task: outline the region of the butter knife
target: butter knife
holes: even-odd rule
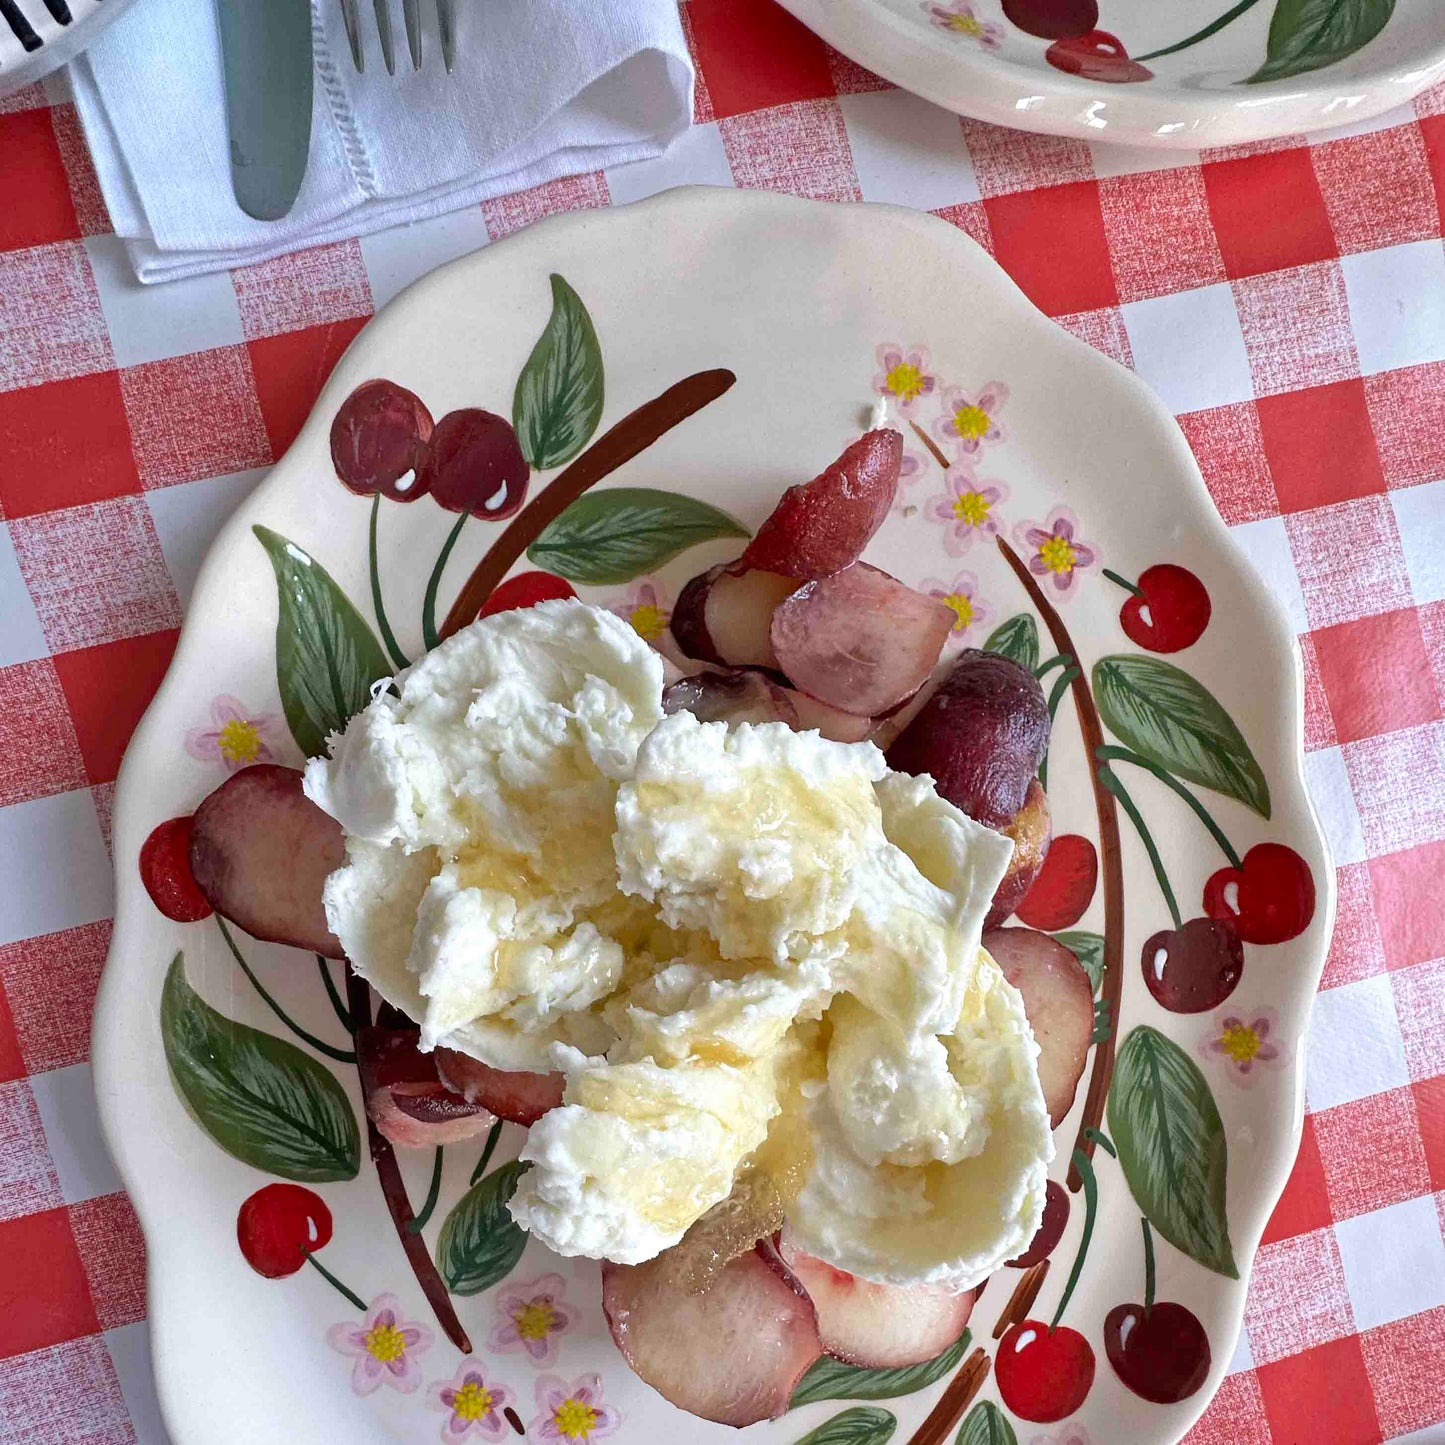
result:
[[[285,216],[294,204],[305,174],[311,130],[313,75],[310,8],[303,0],[216,0],[225,87],[233,191],[240,209],[257,220],[275,220]]]

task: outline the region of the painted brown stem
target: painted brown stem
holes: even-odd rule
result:
[[[996,1321],[992,1333],[994,1340],[1000,1340],[1009,1329],[1027,1317],[1041,1289],[1049,1270],[1050,1260],[1044,1259],[1024,1272],[1015,1290]]]
[[[939,1445],[962,1417],[984,1383],[990,1368],[989,1360],[982,1348],[974,1350],[940,1397],[934,1408],[909,1440],[908,1445]]]
[[[688,417],[725,393],[737,381],[734,373],[724,368],[690,375],[620,420],[561,472],[522,509],[490,547],[463,586],[439,630],[439,638],[446,639],[476,618],[479,610],[518,559],[547,526],[588,489],[640,453]]]
[[[1108,1007],[1109,1032],[1097,1043],[1084,1110],[1074,1148],[1092,1160],[1095,1144],[1089,1133],[1101,1124],[1114,1064],[1123,977],[1124,899],[1120,841],[1116,800],[1101,780],[1097,754],[1104,744],[1102,723],[1088,682],[1081,667],[1071,685],[1089,766],[1098,819],[1105,909],[1103,998]],[[1001,537],[997,538],[998,548],[1020,581],[1050,633],[1057,651],[1076,658],[1080,657],[1063,622],[1016,551]],[[1070,1192],[1078,1192],[1083,1182],[1078,1168],[1071,1164],[1067,1180]]]
[[[368,1112],[366,1119],[369,1153],[377,1172],[384,1199],[401,1243],[416,1278],[444,1333],[463,1354],[471,1354],[472,1345],[455,1312],[448,1291],[437,1270],[421,1234],[410,1229],[414,1216],[392,1144],[378,1131]],[[369,986],[347,966],[347,1006],[357,1031],[370,1026],[372,1014]]]
[[[930,452],[946,473],[950,468],[950,463],[947,457],[932,438],[928,434],[915,420],[910,423],[911,428],[923,444]]]

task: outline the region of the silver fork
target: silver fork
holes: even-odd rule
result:
[[[340,0],[344,21],[354,65],[358,72],[365,71],[365,50],[360,19],[358,0]],[[371,0],[384,64],[389,74],[395,75],[395,58],[390,6],[389,0]],[[404,24],[408,46],[414,70],[420,70],[423,60],[420,0],[402,0]],[[448,73],[453,69],[455,37],[455,21],[454,0],[435,0],[437,10],[443,60]]]

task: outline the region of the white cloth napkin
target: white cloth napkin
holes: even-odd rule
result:
[[[398,74],[389,77],[383,66],[369,0],[360,6],[367,47],[366,73],[354,71],[338,0],[310,0],[315,68],[312,133],[307,174],[291,214],[276,222],[256,222],[237,207],[231,187],[221,58],[214,0],[140,0],[72,66],[75,95],[110,214],[142,282],[154,282],[214,271],[436,215],[564,176],[658,155],[691,121],[693,72],[675,0],[456,0],[456,65],[449,77],[442,66],[434,4],[423,0],[425,65],[412,71],[398,2],[392,0]]]

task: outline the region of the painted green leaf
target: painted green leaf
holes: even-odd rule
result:
[[[1113,655],[1100,658],[1093,670],[1093,692],[1104,723],[1128,746],[1173,774],[1236,799],[1266,818],[1270,816],[1270,795],[1265,777],[1249,746],[1228,713],[1202,684],[1179,668],[1156,657]]]
[[[285,716],[292,735],[307,757],[324,754],[328,735],[343,729],[350,718],[368,704],[372,683],[395,672],[366,622],[328,573],[298,545],[259,524],[252,529],[269,556],[276,578],[280,606],[276,637],[277,678]]]
[[[748,537],[748,531],[732,516],[704,502],[677,493],[647,488],[618,488],[584,494],[543,530],[526,554],[539,567],[576,582],[595,585],[620,584],[656,568],[690,546],[718,537]]]
[[[1215,1102],[1202,1072],[1179,1046],[1150,1026],[1132,1029],[1119,1051],[1107,1107],[1109,1132],[1117,1148],[1119,1161],[1136,1201],[1158,1232],[1205,1267],[1230,1278],[1238,1278],[1228,1231],[1226,1211],[1227,1142]]]
[[[897,1428],[897,1419],[889,1410],[870,1406],[859,1406],[844,1411],[817,1427],[799,1440],[795,1445],[885,1445]]]
[[[486,1175],[463,1196],[444,1221],[435,1256],[441,1274],[453,1294],[474,1295],[503,1279],[515,1266],[525,1247],[526,1233],[515,1223],[506,1207],[526,1166],[515,1160]]]
[[[1021,613],[1004,621],[990,634],[984,644],[984,650],[1001,654],[1015,661],[1032,672],[1038,665],[1040,658],[1040,640],[1036,622],[1032,614]]]
[[[962,1358],[971,1341],[970,1331],[965,1330],[960,1338],[933,1359],[915,1365],[890,1368],[868,1368],[846,1364],[825,1355],[819,1358],[802,1377],[790,1400],[790,1408],[829,1399],[889,1399],[913,1393],[929,1386],[952,1371]]]
[[[1066,931],[1053,934],[1054,938],[1074,954],[1089,976],[1093,990],[1097,993],[1103,981],[1104,969],[1104,938],[1098,934],[1086,931]]]
[[[513,423],[522,451],[535,471],[560,466],[578,453],[596,430],[603,407],[603,364],[600,346],[588,311],[574,290],[559,274],[550,276],[553,301],[551,314],[519,377],[513,399]]]
[[[177,953],[163,985],[160,1021],[164,1051],[176,1088],[200,1124],[222,1148],[247,1164],[290,1180],[312,1182],[355,1178],[359,1168],[359,1133],[353,1109],[342,1087],[327,1068],[291,1043],[225,1017],[205,1003],[186,980],[182,953]]]
[[[1245,83],[1256,83],[1293,77],[1331,65],[1355,53],[1381,32],[1394,12],[1395,0],[1278,0],[1268,35],[1266,61]]]
[[[1017,1445],[1017,1437],[1008,1419],[993,1401],[982,1401],[975,1405],[963,1422],[955,1439],[954,1445]]]

